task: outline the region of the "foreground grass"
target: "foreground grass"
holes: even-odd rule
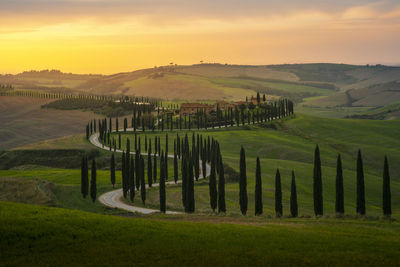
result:
[[[154,220],[139,218],[126,218],[88,213],[84,212],[11,203],[0,202],[0,259],[3,265],[149,265],[215,265],[219,266],[236,265],[342,265],[396,265],[400,259],[398,248],[400,244],[399,223],[375,222],[315,220],[311,221],[294,220],[284,223],[274,220],[254,225],[181,222],[164,220],[170,216],[159,216]]]

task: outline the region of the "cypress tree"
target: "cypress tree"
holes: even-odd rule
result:
[[[111,158],[110,169],[111,175],[110,173],[111,177],[111,183],[114,189],[115,181],[115,161],[114,154],[112,154]]]
[[[129,175],[129,180],[128,184],[130,195],[130,199],[133,203],[134,200],[135,194],[135,176],[134,178],[135,171],[134,160],[132,156],[130,160]]]
[[[185,212],[187,209],[186,197],[187,181],[187,162],[186,158],[182,157],[181,165],[182,181],[182,202]]]
[[[174,152],[174,178],[175,184],[177,183],[178,179],[178,161],[177,154],[178,153]]]
[[[217,192],[216,173],[216,161],[214,153],[213,153],[211,161],[211,169],[209,183],[209,187],[210,203],[211,209],[212,209],[214,213],[217,206]]]
[[[93,202],[95,202],[96,198],[97,189],[96,186],[96,163],[94,159],[93,159],[92,163],[91,176],[91,181],[90,194]]]
[[[243,215],[246,215],[248,203],[247,190],[247,183],[246,168],[245,155],[245,151],[243,147],[241,147],[240,156],[240,194],[240,209]]]
[[[165,170],[164,175],[166,181],[168,181],[168,156],[167,152],[165,152],[164,161],[164,166]]]
[[[153,176],[152,171],[153,170],[152,165],[152,160],[150,151],[149,149],[148,156],[148,161],[147,159],[148,167],[147,171],[148,181],[148,186],[151,187],[152,187]]]
[[[143,157],[140,157],[140,161],[141,177],[141,197],[143,205],[145,204],[146,196],[146,187],[145,178],[144,165],[144,161]]]
[[[223,164],[222,157],[221,157],[219,161],[220,167],[218,185],[218,212],[221,213],[223,212],[224,213],[226,212],[225,193],[225,181]]]
[[[163,172],[164,172],[164,167],[161,165],[163,165],[163,161],[161,159],[160,168],[160,179],[159,190],[160,208],[160,212],[165,213],[166,211],[166,197],[165,184],[165,180]]]
[[[157,180],[157,157],[155,153],[154,155],[154,159],[153,174],[153,182],[156,182]]]
[[[386,156],[385,155],[384,161],[383,180],[383,207],[383,212],[384,216],[389,217],[390,217],[392,213],[391,204],[391,198],[390,179],[389,171],[388,160]]]
[[[187,204],[187,212],[189,213],[193,213],[195,210],[194,189],[194,183],[193,166],[192,161],[189,157],[187,180],[187,191],[186,189],[187,197],[186,196]]]
[[[322,179],[321,166],[320,153],[318,145],[317,145],[315,149],[314,158],[314,166],[313,185],[313,189],[314,207],[314,211],[316,216],[322,216],[323,214],[323,206],[322,185]]]
[[[126,161],[125,154],[126,153],[122,152],[122,165],[121,163],[122,167],[122,184],[123,194],[126,199],[126,195],[125,186],[127,177],[126,176]]]
[[[83,196],[85,199],[88,194],[88,173],[87,158],[84,156],[82,156],[81,169],[81,192]]]
[[[141,168],[140,159],[140,155],[139,151],[136,151],[135,158],[135,163],[136,169],[135,167],[136,175],[136,190],[138,190],[140,189],[141,179]]]
[[[339,154],[337,158],[336,178],[336,197],[335,210],[337,214],[344,214],[344,194],[343,175],[342,166],[341,155]]]
[[[364,179],[363,164],[362,159],[361,152],[362,151],[358,150],[357,165],[357,207],[356,209],[357,213],[361,215],[365,215],[366,211],[365,206],[365,196]]]
[[[282,194],[281,183],[281,179],[279,169],[277,169],[275,180],[275,205],[276,217],[280,217],[283,215],[282,200]]]
[[[298,210],[297,193],[295,178],[295,175],[293,170],[292,172],[291,190],[290,202],[290,206],[291,216],[293,217],[297,217],[298,215]]]
[[[263,212],[262,193],[262,187],[261,172],[260,161],[259,157],[257,157],[256,168],[256,175],[255,194],[255,215],[261,215]]]

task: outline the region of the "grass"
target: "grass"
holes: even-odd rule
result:
[[[221,266],[244,265],[299,265],[303,266],[318,265],[396,265],[399,260],[398,248],[400,244],[399,231],[399,224],[395,222],[340,220],[289,220],[283,224],[280,220],[258,220],[252,225],[229,223],[210,223],[206,222],[196,223],[184,221],[169,221],[170,216],[159,216],[152,220],[137,218],[127,218],[95,214],[86,212],[11,203],[0,202],[0,251],[0,259],[3,265],[136,265],[156,266],[216,265]]]

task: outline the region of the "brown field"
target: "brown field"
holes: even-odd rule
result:
[[[0,96],[0,150],[4,150],[13,148],[48,139],[71,135],[84,133],[86,123],[94,118],[100,117],[90,112],[53,110],[47,109],[41,109],[40,106],[53,100],[35,98],[17,97],[8,97]]]

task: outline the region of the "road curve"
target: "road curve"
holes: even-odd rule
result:
[[[147,208],[139,207],[132,205],[127,204],[122,201],[123,193],[122,189],[117,189],[104,193],[98,197],[99,202],[108,207],[121,209],[130,212],[136,212],[144,214],[149,214],[159,212],[159,210]],[[109,151],[110,149],[109,147],[104,145],[99,142],[99,133],[95,133],[90,136],[89,141],[95,146],[101,149]],[[208,163],[206,166],[206,175],[201,174],[199,178],[200,179],[204,178],[209,176],[211,168]],[[182,212],[166,211],[166,214],[178,214]],[[166,182],[166,185],[171,184],[175,184],[175,181]],[[156,183],[151,186],[154,187],[158,187],[160,183]],[[174,155],[168,154],[168,158],[174,158]],[[115,152],[122,153],[122,150],[117,149]],[[147,153],[141,153],[141,155],[147,156]],[[127,129],[127,131],[133,131],[133,129]],[[177,183],[181,183],[181,180],[178,180]],[[130,152],[130,154],[135,154],[135,152]],[[145,186],[148,188],[148,185]],[[201,167],[201,160],[200,165]]]

